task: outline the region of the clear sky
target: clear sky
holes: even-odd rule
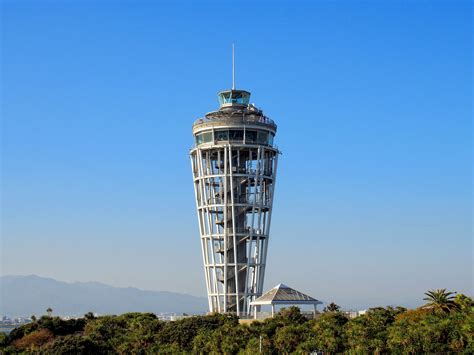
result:
[[[98,281],[114,285],[206,295],[189,156],[192,122],[218,106],[216,92],[231,87],[231,43],[236,43],[237,87],[253,92],[251,100],[278,124],[277,145],[281,149],[265,288],[282,282],[327,302],[335,301],[346,308],[393,304],[418,305],[426,289],[441,288],[473,293],[472,204],[472,3],[468,1],[361,1],[266,2],[228,1],[202,2],[116,1],[8,1],[2,1],[2,274],[36,274],[66,281]]]

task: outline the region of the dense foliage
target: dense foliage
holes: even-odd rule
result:
[[[434,290],[427,293],[427,304],[415,310],[407,310],[400,307],[372,308],[364,315],[350,319],[333,303],[314,319],[308,321],[296,307],[281,310],[274,318],[248,324],[240,324],[237,317],[230,315],[213,315],[192,317],[173,322],[160,321],[153,313],[129,313],[118,316],[107,316],[95,318],[90,314],[75,320],[62,320],[57,317],[46,316],[13,330],[8,336],[0,335],[0,353],[10,354],[23,353],[66,354],[116,354],[192,353],[201,354],[213,353],[238,354],[264,353],[269,354],[292,353],[307,354],[312,352],[365,354],[370,353],[474,353],[474,316],[472,299],[463,295],[455,295],[444,290]]]

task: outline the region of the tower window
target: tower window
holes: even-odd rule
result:
[[[244,134],[242,130],[230,130],[229,133],[229,140],[232,141],[243,141],[243,138]]]
[[[212,138],[212,132],[206,132],[196,135],[196,144],[199,145],[203,143],[208,143],[213,141]]]
[[[215,132],[216,141],[228,141],[229,139],[229,131],[225,130],[216,131]]]
[[[271,132],[268,137],[268,144],[271,146],[273,146],[274,136],[273,132],[272,134]]]
[[[202,134],[198,134],[197,136],[196,134],[196,144],[199,145],[203,142],[203,136]]]
[[[212,136],[212,132],[204,132],[202,135],[203,139],[203,143],[208,143],[213,141]]]
[[[268,142],[268,132],[259,131],[257,135],[257,142],[260,144],[267,144]]]
[[[255,131],[247,130],[246,133],[245,139],[246,143],[255,143],[257,140],[257,132]]]

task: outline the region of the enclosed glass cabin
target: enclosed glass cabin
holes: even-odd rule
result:
[[[228,91],[223,91],[218,94],[219,102],[221,107],[243,106],[247,106],[249,104],[250,96],[250,92],[243,90],[226,90]]]

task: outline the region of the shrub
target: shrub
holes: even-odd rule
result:
[[[20,339],[15,340],[12,344],[14,347],[21,350],[34,349],[43,345],[51,341],[54,337],[53,333],[49,330],[45,329],[41,329],[36,331],[32,332],[25,336]]]
[[[50,343],[42,349],[45,353],[52,354],[77,355],[82,354],[103,354],[108,353],[112,350],[103,343],[102,344],[92,341],[89,337],[78,335],[66,335],[68,336],[57,337],[54,341]]]

